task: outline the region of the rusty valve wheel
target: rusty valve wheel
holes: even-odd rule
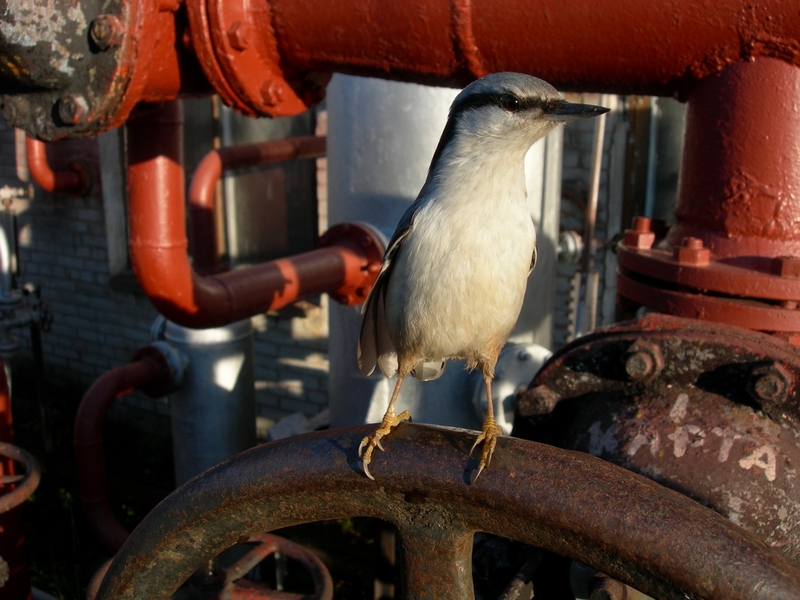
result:
[[[375,457],[375,483],[364,477],[356,453],[360,439],[375,426],[363,426],[305,435],[260,446],[240,454],[188,482],[157,506],[131,535],[114,560],[98,592],[97,599],[165,600],[205,561],[255,531],[268,531],[295,524],[351,516],[383,518],[397,526],[404,568],[402,597],[414,599],[473,598],[471,555],[474,533],[481,531],[512,538],[577,560],[656,598],[783,599],[800,598],[800,570],[779,552],[714,512],[647,479],[591,456],[513,438],[501,437],[491,466],[475,485],[468,484],[476,463],[468,457],[475,433],[448,428],[403,423],[386,439],[386,452]]]
[[[0,442],[0,455],[10,459],[24,466],[25,474],[0,476],[0,484],[4,485],[15,484],[14,490],[0,496],[0,513],[4,513],[21,504],[37,490],[41,477],[41,469],[36,459],[27,452],[18,447],[8,443]]]
[[[327,569],[319,559],[301,546],[287,539],[272,534],[262,534],[250,537],[246,542],[258,544],[238,560],[230,567],[225,569],[225,587],[219,598],[237,597],[268,600],[330,600],[333,596],[333,582]],[[312,578],[315,592],[311,595],[301,595],[272,590],[261,585],[249,582],[243,578],[250,570],[267,557],[278,552],[284,556],[300,562]]]

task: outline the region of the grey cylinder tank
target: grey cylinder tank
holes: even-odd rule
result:
[[[180,484],[234,454],[253,446],[256,442],[253,331],[250,320],[242,320],[223,327],[201,330],[187,328],[167,321],[164,333],[165,339],[181,351],[189,359],[182,386],[169,396],[172,424],[176,484]]]

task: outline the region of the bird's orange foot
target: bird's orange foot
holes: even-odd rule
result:
[[[484,443],[481,457],[476,474],[472,481],[474,483],[478,478],[484,469],[489,466],[496,445],[497,439],[502,433],[502,429],[496,425],[494,418],[489,417],[484,421],[481,433],[478,436],[470,452],[470,457],[476,447],[482,442]]]
[[[404,421],[410,420],[410,415],[409,411],[404,411],[398,415],[387,412],[384,416],[380,426],[373,434],[364,437],[361,442],[358,450],[358,454],[362,459],[363,470],[367,477],[374,481],[375,478],[371,474],[368,467],[373,451],[376,446],[383,451],[385,450],[381,443],[381,438],[389,434],[392,428]]]

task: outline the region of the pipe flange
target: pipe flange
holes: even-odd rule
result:
[[[140,391],[151,397],[156,398],[165,396],[181,385],[189,360],[185,355],[172,345],[164,341],[155,341],[149,345],[138,349],[132,357],[132,361],[148,358],[157,362],[162,369],[163,377],[160,377],[150,385],[139,387]]]
[[[257,11],[241,0],[213,0],[209,2],[192,2],[187,4],[193,38],[193,45],[205,74],[226,103],[237,110],[250,116],[292,116],[300,114],[323,99],[329,74],[319,76],[284,72],[279,63],[280,55],[271,20],[270,7],[265,1]]]
[[[99,2],[79,2],[70,10],[60,9],[49,15],[44,7],[24,11],[10,11],[4,18],[4,32],[13,31],[0,36],[7,64],[6,73],[15,73],[15,87],[27,90],[24,96],[11,94],[0,96],[4,116],[9,126],[22,129],[35,138],[50,141],[63,138],[93,136],[111,127],[120,125],[138,100],[149,73],[154,44],[150,41],[144,42],[143,33],[155,29],[154,22],[158,9],[156,2],[123,2],[113,0],[104,4]],[[45,43],[30,44],[31,40],[49,40]]]
[[[364,302],[380,271],[381,265],[387,242],[382,233],[367,223],[345,223],[333,226],[324,234],[320,237],[317,243],[318,248],[330,247],[339,245],[354,249],[362,258],[362,263],[360,268],[361,276],[354,281],[348,281],[339,288],[329,293],[336,301],[349,306],[356,305]]]

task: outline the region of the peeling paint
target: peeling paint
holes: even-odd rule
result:
[[[76,71],[69,61],[82,58],[82,54],[72,52],[62,44],[60,37],[68,30],[80,34],[86,29],[86,19],[79,5],[72,7],[65,12],[59,10],[60,6],[52,0],[42,3],[33,3],[28,0],[7,0],[6,9],[0,24],[0,32],[8,44],[26,47],[33,47],[41,43],[49,43],[52,55],[48,62],[58,71],[70,77]]]

